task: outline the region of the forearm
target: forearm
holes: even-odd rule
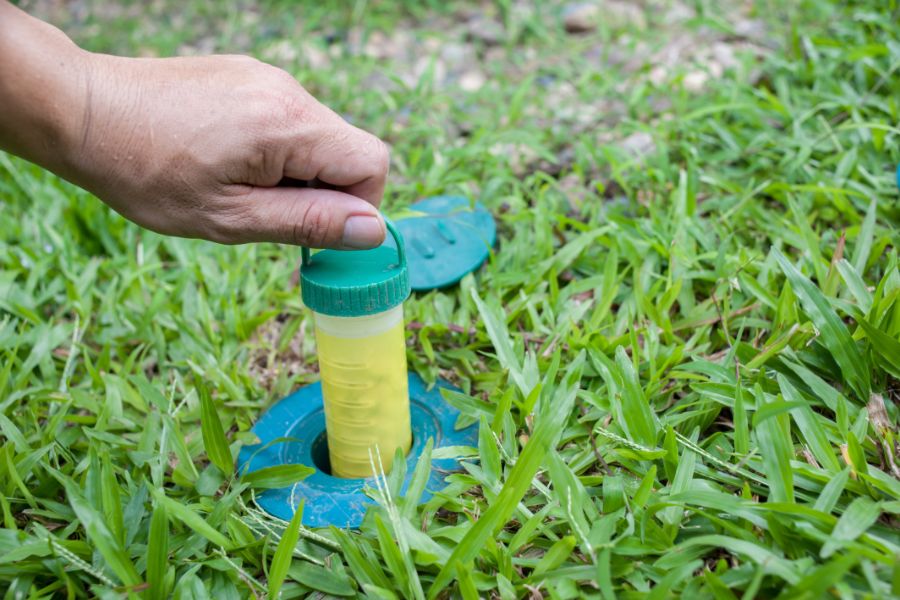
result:
[[[382,243],[386,229],[377,209],[382,199],[389,163],[388,149],[379,139],[350,125],[314,98],[289,74],[248,57],[224,56],[152,59],[123,58],[82,51],[61,32],[0,0],[0,147],[48,169],[91,192],[131,220],[162,233],[233,243],[272,241],[309,246],[353,249],[374,247]],[[317,181],[331,189],[278,187],[283,179]]]
[[[4,0],[0,0],[0,149],[9,151],[65,176],[71,176],[70,157],[86,127],[86,103],[89,92],[89,68],[88,53],[80,49],[59,30],[28,15]]]

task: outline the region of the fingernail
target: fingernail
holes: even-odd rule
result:
[[[384,238],[384,228],[381,222],[377,217],[371,216],[351,216],[345,222],[342,243],[344,247],[355,249],[365,249],[375,247],[381,244]]]

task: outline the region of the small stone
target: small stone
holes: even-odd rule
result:
[[[612,28],[634,27],[638,29],[643,29],[647,26],[646,17],[643,10],[634,3],[625,1],[615,0],[611,0],[603,3],[602,10],[605,19]]]
[[[498,45],[505,38],[505,33],[502,26],[498,22],[480,15],[469,20],[467,24],[467,37],[473,40],[480,41],[489,46]]]
[[[690,20],[696,17],[696,13],[694,9],[677,0],[674,0],[669,6],[665,13],[664,20],[667,23],[678,23]]]
[[[464,67],[472,64],[476,59],[476,54],[475,50],[471,44],[464,44],[453,42],[444,43],[440,50],[440,56],[451,68],[460,67]]]
[[[655,66],[650,72],[648,76],[649,81],[655,86],[660,87],[667,82],[668,78],[667,73],[667,69],[661,66]]]
[[[460,76],[459,83],[460,88],[468,92],[474,92],[481,88],[486,82],[486,76],[479,70],[474,69],[465,72]]]
[[[758,20],[743,19],[734,24],[734,33],[738,36],[752,41],[761,42],[766,40],[767,27],[764,21]]]
[[[566,32],[574,34],[590,32],[597,28],[600,15],[600,7],[592,3],[569,4],[563,11],[563,23]]]
[[[299,56],[299,49],[296,43],[287,39],[282,39],[267,48],[263,51],[263,57],[266,61],[282,65],[292,64]]]
[[[738,67],[740,63],[737,59],[732,45],[722,42],[716,42],[711,47],[711,53],[715,61],[721,65],[726,70]]]
[[[683,85],[685,89],[691,92],[701,92],[709,78],[706,72],[697,70],[699,71],[693,71],[684,76]]]
[[[652,135],[646,132],[635,132],[627,137],[619,143],[620,147],[635,158],[640,159],[656,151],[656,145]]]

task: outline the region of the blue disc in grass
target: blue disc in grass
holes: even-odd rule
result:
[[[251,472],[276,465],[300,463],[315,468],[316,472],[300,482],[285,488],[266,490],[256,497],[260,507],[270,514],[284,520],[290,520],[296,508],[303,504],[302,524],[310,528],[333,526],[344,528],[359,528],[368,507],[375,502],[364,492],[365,488],[376,488],[375,478],[349,479],[334,477],[330,473],[321,384],[315,383],[299,389],[275,404],[257,421],[252,430],[261,441],[258,445],[242,447],[238,459],[238,473]],[[412,475],[429,438],[434,439],[434,448],[478,445],[478,424],[457,431],[455,425],[460,413],[442,398],[440,388],[455,389],[441,381],[429,391],[420,376],[409,374],[409,386],[413,442],[406,461],[407,473],[401,492],[405,494]],[[430,475],[420,501],[427,501],[433,493],[443,488],[447,474],[461,469],[456,458],[432,460]],[[280,438],[292,438],[286,441],[276,441]]]
[[[403,237],[406,246],[410,284],[413,291],[424,291],[443,288],[455,284],[467,274],[479,268],[487,258],[496,241],[496,225],[492,215],[482,204],[461,196],[437,196],[422,200],[411,205],[408,210],[409,215],[394,219],[395,227]],[[384,245],[391,246],[395,243],[389,238]]]

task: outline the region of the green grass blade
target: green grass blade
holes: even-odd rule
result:
[[[798,390],[783,375],[777,374],[777,381],[784,397],[788,402],[800,407],[791,411],[792,417],[797,424],[813,455],[823,468],[836,473],[840,471],[842,467],[830,445],[825,432],[819,422],[815,413],[811,410]]]
[[[124,547],[125,541],[125,533],[119,483],[114,473],[108,452],[104,451],[100,453],[101,467],[101,495],[104,518],[117,541]]]
[[[843,375],[857,394],[858,398],[864,402],[868,401],[870,381],[865,359],[859,350],[846,327],[832,308],[822,292],[777,250],[773,249],[773,253],[805,310],[819,331],[821,340],[841,369]]]
[[[226,549],[229,549],[234,545],[226,536],[214,528],[201,516],[190,507],[166,496],[163,492],[155,489],[151,489],[151,493],[157,502],[165,507],[167,514],[183,523],[185,525],[211,542]]]
[[[742,383],[739,379],[735,386],[735,394],[733,415],[734,417],[734,444],[735,452],[740,456],[745,456],[749,450],[749,430],[745,396]]]
[[[885,368],[895,377],[900,378],[900,342],[881,330],[875,327],[865,319],[859,319],[859,326],[864,330],[871,343],[873,351],[883,359]]]
[[[678,462],[674,478],[670,485],[669,494],[671,496],[684,492],[690,488],[694,473],[697,456],[691,449],[685,446]],[[662,521],[671,525],[677,525],[681,522],[684,512],[682,506],[670,506],[662,510],[659,516]],[[691,437],[691,441],[696,442],[700,430],[696,428]]]
[[[584,357],[581,353],[570,367],[565,378],[565,385],[557,390],[552,403],[536,420],[534,432],[510,472],[508,478],[495,501],[474,524],[454,549],[450,558],[441,569],[428,592],[428,598],[432,600],[451,582],[457,562],[467,564],[477,556],[496,528],[506,521],[528,489],[545,456],[559,435],[573,407]]]
[[[843,547],[848,542],[854,540],[867,531],[881,515],[881,505],[866,497],[858,497],[849,505],[838,521],[833,530],[830,537],[823,546],[820,553],[822,558],[827,558]]]
[[[473,287],[471,294],[484,324],[485,329],[494,348],[501,366],[507,370],[509,377],[519,389],[524,397],[531,391],[524,378],[522,365],[515,353],[508,332],[505,316],[501,310],[496,310],[486,304]]]
[[[854,268],[846,259],[841,259],[837,264],[837,268],[848,289],[862,312],[862,313],[867,314],[871,308],[873,299],[872,296],[858,272]]]
[[[168,560],[168,518],[164,503],[157,503],[151,517],[147,549],[147,558],[146,579],[148,586],[145,596],[149,600],[161,600],[167,597],[166,582],[166,575]]]
[[[200,400],[201,416],[201,430],[204,447],[211,462],[219,468],[226,476],[232,473],[234,469],[233,460],[219,416],[207,386],[201,381],[197,381],[197,388]]]
[[[432,459],[432,453],[434,441],[433,438],[429,438],[410,479],[401,509],[401,514],[406,518],[412,518],[416,513],[416,509],[424,491],[431,473]]]
[[[814,504],[814,509],[829,515],[836,505],[850,477],[850,466],[843,468],[840,472],[829,480],[820,493]]]
[[[95,510],[87,501],[82,494],[81,490],[70,479],[61,479],[64,486],[69,503],[85,530],[88,536],[109,566],[123,584],[133,586],[140,583],[141,579],[129,557],[123,550],[112,533],[108,528],[102,515]]]
[[[777,502],[794,502],[793,473],[790,461],[793,456],[793,448],[789,431],[789,422],[786,415],[782,413],[763,420],[756,425],[755,429],[758,444],[765,468],[766,479],[770,487],[769,500]]]
[[[571,554],[577,543],[576,538],[572,536],[567,536],[558,540],[543,556],[535,567],[533,573],[533,577],[539,577],[545,573],[549,573],[558,568]]]
[[[288,487],[299,481],[301,481],[315,472],[315,469],[301,464],[283,464],[263,468],[245,474],[241,476],[240,481],[252,487],[258,489],[267,489]]]
[[[871,251],[874,238],[874,231],[877,214],[877,199],[873,197],[869,206],[857,237],[852,257],[852,261],[853,267],[857,273],[864,274]]]
[[[291,520],[283,532],[271,561],[268,574],[268,595],[270,599],[276,600],[280,597],[281,589],[293,559],[293,554],[298,541],[302,518],[303,508],[302,503],[295,511]]]

